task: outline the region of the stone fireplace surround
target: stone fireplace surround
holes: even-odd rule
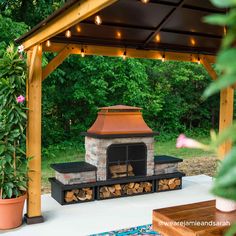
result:
[[[107,174],[107,150],[110,145],[115,144],[137,143],[143,143],[146,145],[147,151],[147,176],[152,176],[154,173],[154,138],[152,137],[139,137],[117,138],[109,138],[109,139],[90,137],[86,136],[85,139],[85,150],[86,148],[85,161],[88,163],[93,165],[97,167],[97,179],[98,181],[102,181],[106,180]]]

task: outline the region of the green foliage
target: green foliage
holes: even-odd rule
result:
[[[144,117],[150,127],[160,132],[160,139],[167,139],[175,137],[177,133],[182,132],[193,133],[197,128],[199,135],[204,135],[210,127],[214,127],[218,119],[218,105],[219,99],[218,95],[206,101],[202,101],[199,97],[208,84],[210,79],[203,67],[193,63],[167,62],[163,63],[157,60],[148,60],[128,59],[124,61],[120,58],[112,58],[92,56],[87,56],[83,58],[75,55],[66,60],[44,83],[43,90],[43,144],[45,146],[67,140],[82,140],[79,136],[80,133],[87,130],[92,124],[96,118],[97,108],[104,106],[120,104],[139,106],[143,108]],[[52,56],[47,54],[48,61]]]
[[[236,52],[235,48],[236,34],[236,0],[212,0],[213,3],[218,6],[228,8],[229,10],[227,14],[222,16],[216,15],[211,16],[207,18],[207,21],[211,23],[221,25],[227,28],[227,33],[223,40],[221,49],[219,53],[217,58],[217,62],[216,66],[221,71],[219,79],[208,87],[204,94],[206,98],[216,92],[228,87],[236,83]],[[221,164],[217,175],[215,180],[213,189],[213,193],[221,197],[229,199],[236,201],[236,148],[235,144],[236,138],[236,125],[234,124],[219,135],[212,134],[212,146],[216,147],[226,141],[232,141],[234,145],[232,149],[225,158]],[[227,236],[231,236],[235,235],[236,229],[235,223],[226,234]]]
[[[233,43],[236,39],[236,1],[228,0],[222,1],[222,2],[214,0],[213,2],[217,5],[230,8],[228,15],[223,16],[219,17],[214,15],[209,18],[207,18],[209,22],[219,24],[227,27],[227,34],[223,40],[222,47],[218,55],[217,60],[217,68],[221,70],[221,75],[218,81],[213,83],[205,92],[205,95],[209,96],[215,92],[227,87],[235,83],[236,83],[236,51]],[[231,199],[236,200],[236,182],[233,181],[236,179],[236,148],[235,146],[228,155],[223,162],[216,179],[213,191],[216,195]],[[223,132],[218,136],[212,134],[213,140],[212,145],[216,147],[228,140],[232,140],[235,144],[236,138],[236,125],[234,124]]]
[[[0,59],[0,199],[11,198],[20,196],[27,188],[27,163],[24,149],[25,143],[26,114],[25,112],[26,108],[21,104],[16,101],[17,97],[25,90],[25,78],[26,65],[24,60],[20,59],[17,51],[12,44],[7,49],[4,54]]]
[[[63,0],[36,0],[38,1],[32,0],[1,0],[0,3],[0,11],[4,16],[12,18],[15,21],[20,22],[24,22],[28,25],[32,27],[34,26],[38,23],[43,20],[49,15],[57,9],[63,4],[67,1]]]
[[[212,0],[217,6],[229,8],[229,10],[226,15],[221,15],[217,14],[206,17],[206,22],[219,25],[225,27],[227,33],[222,42],[222,47],[218,55],[216,63],[216,68],[220,71],[220,75],[218,80],[209,86],[204,93],[204,97],[208,97],[215,93],[236,83],[236,50],[234,45],[236,38],[236,7],[235,9],[236,4],[236,0],[223,0],[225,1],[217,0]]]
[[[213,193],[221,197],[231,199],[236,201],[236,177],[235,179],[236,173],[236,148],[235,146],[232,150],[225,158],[222,162],[222,165],[216,177],[213,190],[212,189]]]
[[[27,31],[28,28],[26,24],[12,21],[12,19],[5,17],[3,17],[0,13],[0,27],[1,31],[0,38],[0,49],[5,49],[6,47],[9,43],[15,41],[13,40],[20,36]]]

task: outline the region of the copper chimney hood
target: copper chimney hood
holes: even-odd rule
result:
[[[154,136],[156,133],[153,132],[144,121],[141,110],[143,108],[121,105],[115,105],[117,106],[112,106],[99,108],[99,110],[97,118],[93,125],[88,130],[84,135],[88,136],[100,137],[99,136],[110,138],[115,137],[146,136]]]

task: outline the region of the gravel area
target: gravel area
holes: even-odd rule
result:
[[[217,168],[217,159],[214,157],[195,157],[197,158],[186,159],[181,163],[179,165],[179,170],[183,172],[188,176],[203,174],[210,176],[214,176]]]

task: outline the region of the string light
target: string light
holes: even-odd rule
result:
[[[76,30],[79,34],[81,32],[81,28],[78,24],[76,27]]]
[[[198,61],[197,62],[200,66],[201,63],[199,55],[198,57]]]
[[[161,41],[160,34],[157,34],[155,38],[158,43]]]
[[[81,57],[85,57],[85,52],[83,47],[81,50]]]
[[[126,50],[125,50],[122,56],[123,60],[126,60],[127,56],[127,54]]]
[[[149,2],[149,0],[141,0],[141,2],[145,4]]]
[[[190,41],[191,41],[191,45],[194,46],[196,45],[196,42],[194,38],[191,38]]]
[[[46,46],[49,47],[51,46],[51,44],[50,40],[47,40],[46,42]]]
[[[223,29],[224,33],[224,35],[225,37],[227,33],[227,29],[225,25]]]
[[[40,45],[38,45],[38,50],[41,51],[42,50],[42,46]]]
[[[162,62],[165,62],[165,52],[162,56],[162,60],[161,58]]]
[[[72,31],[68,30],[65,32],[65,36],[68,38],[72,37],[71,36],[71,32]]]
[[[118,39],[119,38],[120,40],[121,36],[122,36],[120,31],[117,31],[116,35]]]
[[[97,25],[101,25],[102,24],[102,20],[100,16],[98,15],[96,15],[95,18],[95,24]]]

